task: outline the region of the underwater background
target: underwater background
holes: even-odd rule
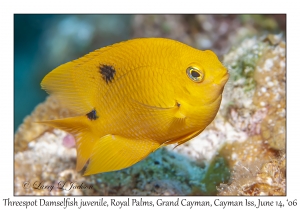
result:
[[[270,15],[113,15],[20,15],[14,15],[14,93],[15,167],[15,195],[285,195],[286,175],[286,46],[286,15],[282,14]],[[81,173],[75,171],[76,150],[62,144],[69,137],[66,133],[57,129],[52,130],[34,122],[51,118],[63,118],[73,114],[59,103],[54,97],[47,97],[46,91],[41,90],[40,83],[44,76],[59,65],[78,58],[92,51],[111,44],[138,37],[164,37],[177,40],[202,50],[209,49],[215,52],[230,72],[230,79],[224,89],[223,100],[218,114],[215,119],[199,136],[175,149],[171,146],[158,150],[144,160],[133,166],[123,170],[83,177]],[[56,183],[60,180],[70,184],[71,181],[93,187],[92,189],[65,191],[58,190],[44,191],[32,188],[24,189],[24,181],[43,183],[47,186]]]

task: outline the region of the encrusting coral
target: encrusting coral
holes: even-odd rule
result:
[[[246,106],[237,106],[235,101],[227,110],[229,121],[234,124],[247,133],[248,139],[241,143],[237,142],[230,144],[226,144],[224,148],[221,152],[228,160],[233,170],[229,184],[222,184],[218,189],[220,195],[285,195],[286,179],[285,169],[286,153],[285,149],[286,141],[285,131],[286,129],[286,91],[285,87],[286,81],[286,69],[285,64],[286,60],[285,49],[285,43],[280,39],[280,35],[270,35],[264,39],[256,39],[254,44],[249,49],[259,49],[259,46],[264,46],[261,51],[261,55],[254,67],[251,76],[254,82],[255,88],[249,90],[249,100],[254,101]],[[225,56],[225,61],[230,58]],[[241,87],[246,87],[243,83]],[[244,71],[248,68],[245,66]],[[250,52],[249,56],[253,55]]]

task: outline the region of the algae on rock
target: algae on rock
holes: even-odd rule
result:
[[[247,94],[241,94],[242,97],[248,96],[249,103],[239,103],[240,99],[239,95],[235,92],[238,87],[237,82],[234,82],[233,93],[229,100],[233,101],[226,111],[229,121],[232,125],[239,126],[241,130],[245,131],[248,137],[243,143],[235,142],[231,144],[226,144],[224,148],[220,153],[224,155],[228,160],[233,170],[229,184],[222,184],[218,189],[220,195],[285,195],[285,184],[286,180],[285,170],[286,118],[285,114],[286,104],[286,94],[285,85],[286,81],[285,54],[285,43],[281,40],[274,42],[269,40],[270,37],[273,40],[279,38],[270,35],[265,39],[254,39],[254,46],[263,46],[259,57],[254,65],[255,69],[251,76],[255,85],[251,91],[243,91]],[[242,87],[247,83],[242,83]]]

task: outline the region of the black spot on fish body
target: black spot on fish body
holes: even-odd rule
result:
[[[96,120],[98,117],[96,113],[96,111],[94,108],[92,111],[85,115],[91,120]]]
[[[100,68],[100,72],[102,76],[102,77],[108,85],[108,82],[112,82],[112,81],[114,78],[114,76],[116,72],[113,66],[104,64],[105,65],[101,65]]]

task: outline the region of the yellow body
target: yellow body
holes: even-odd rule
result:
[[[161,146],[174,143],[181,144],[202,132],[214,118],[220,106],[223,88],[228,79],[227,69],[220,63],[216,55],[210,51],[201,51],[190,47],[182,43],[172,40],[160,38],[141,38],[115,44],[95,51],[76,60],[69,62],[58,67],[45,76],[41,84],[43,89],[51,94],[55,94],[67,106],[79,115],[75,117],[43,122],[66,131],[74,135],[76,139],[77,155],[77,170],[81,170],[87,162],[89,163],[84,175],[117,170],[131,166],[144,158]],[[191,70],[186,70],[192,66]]]

